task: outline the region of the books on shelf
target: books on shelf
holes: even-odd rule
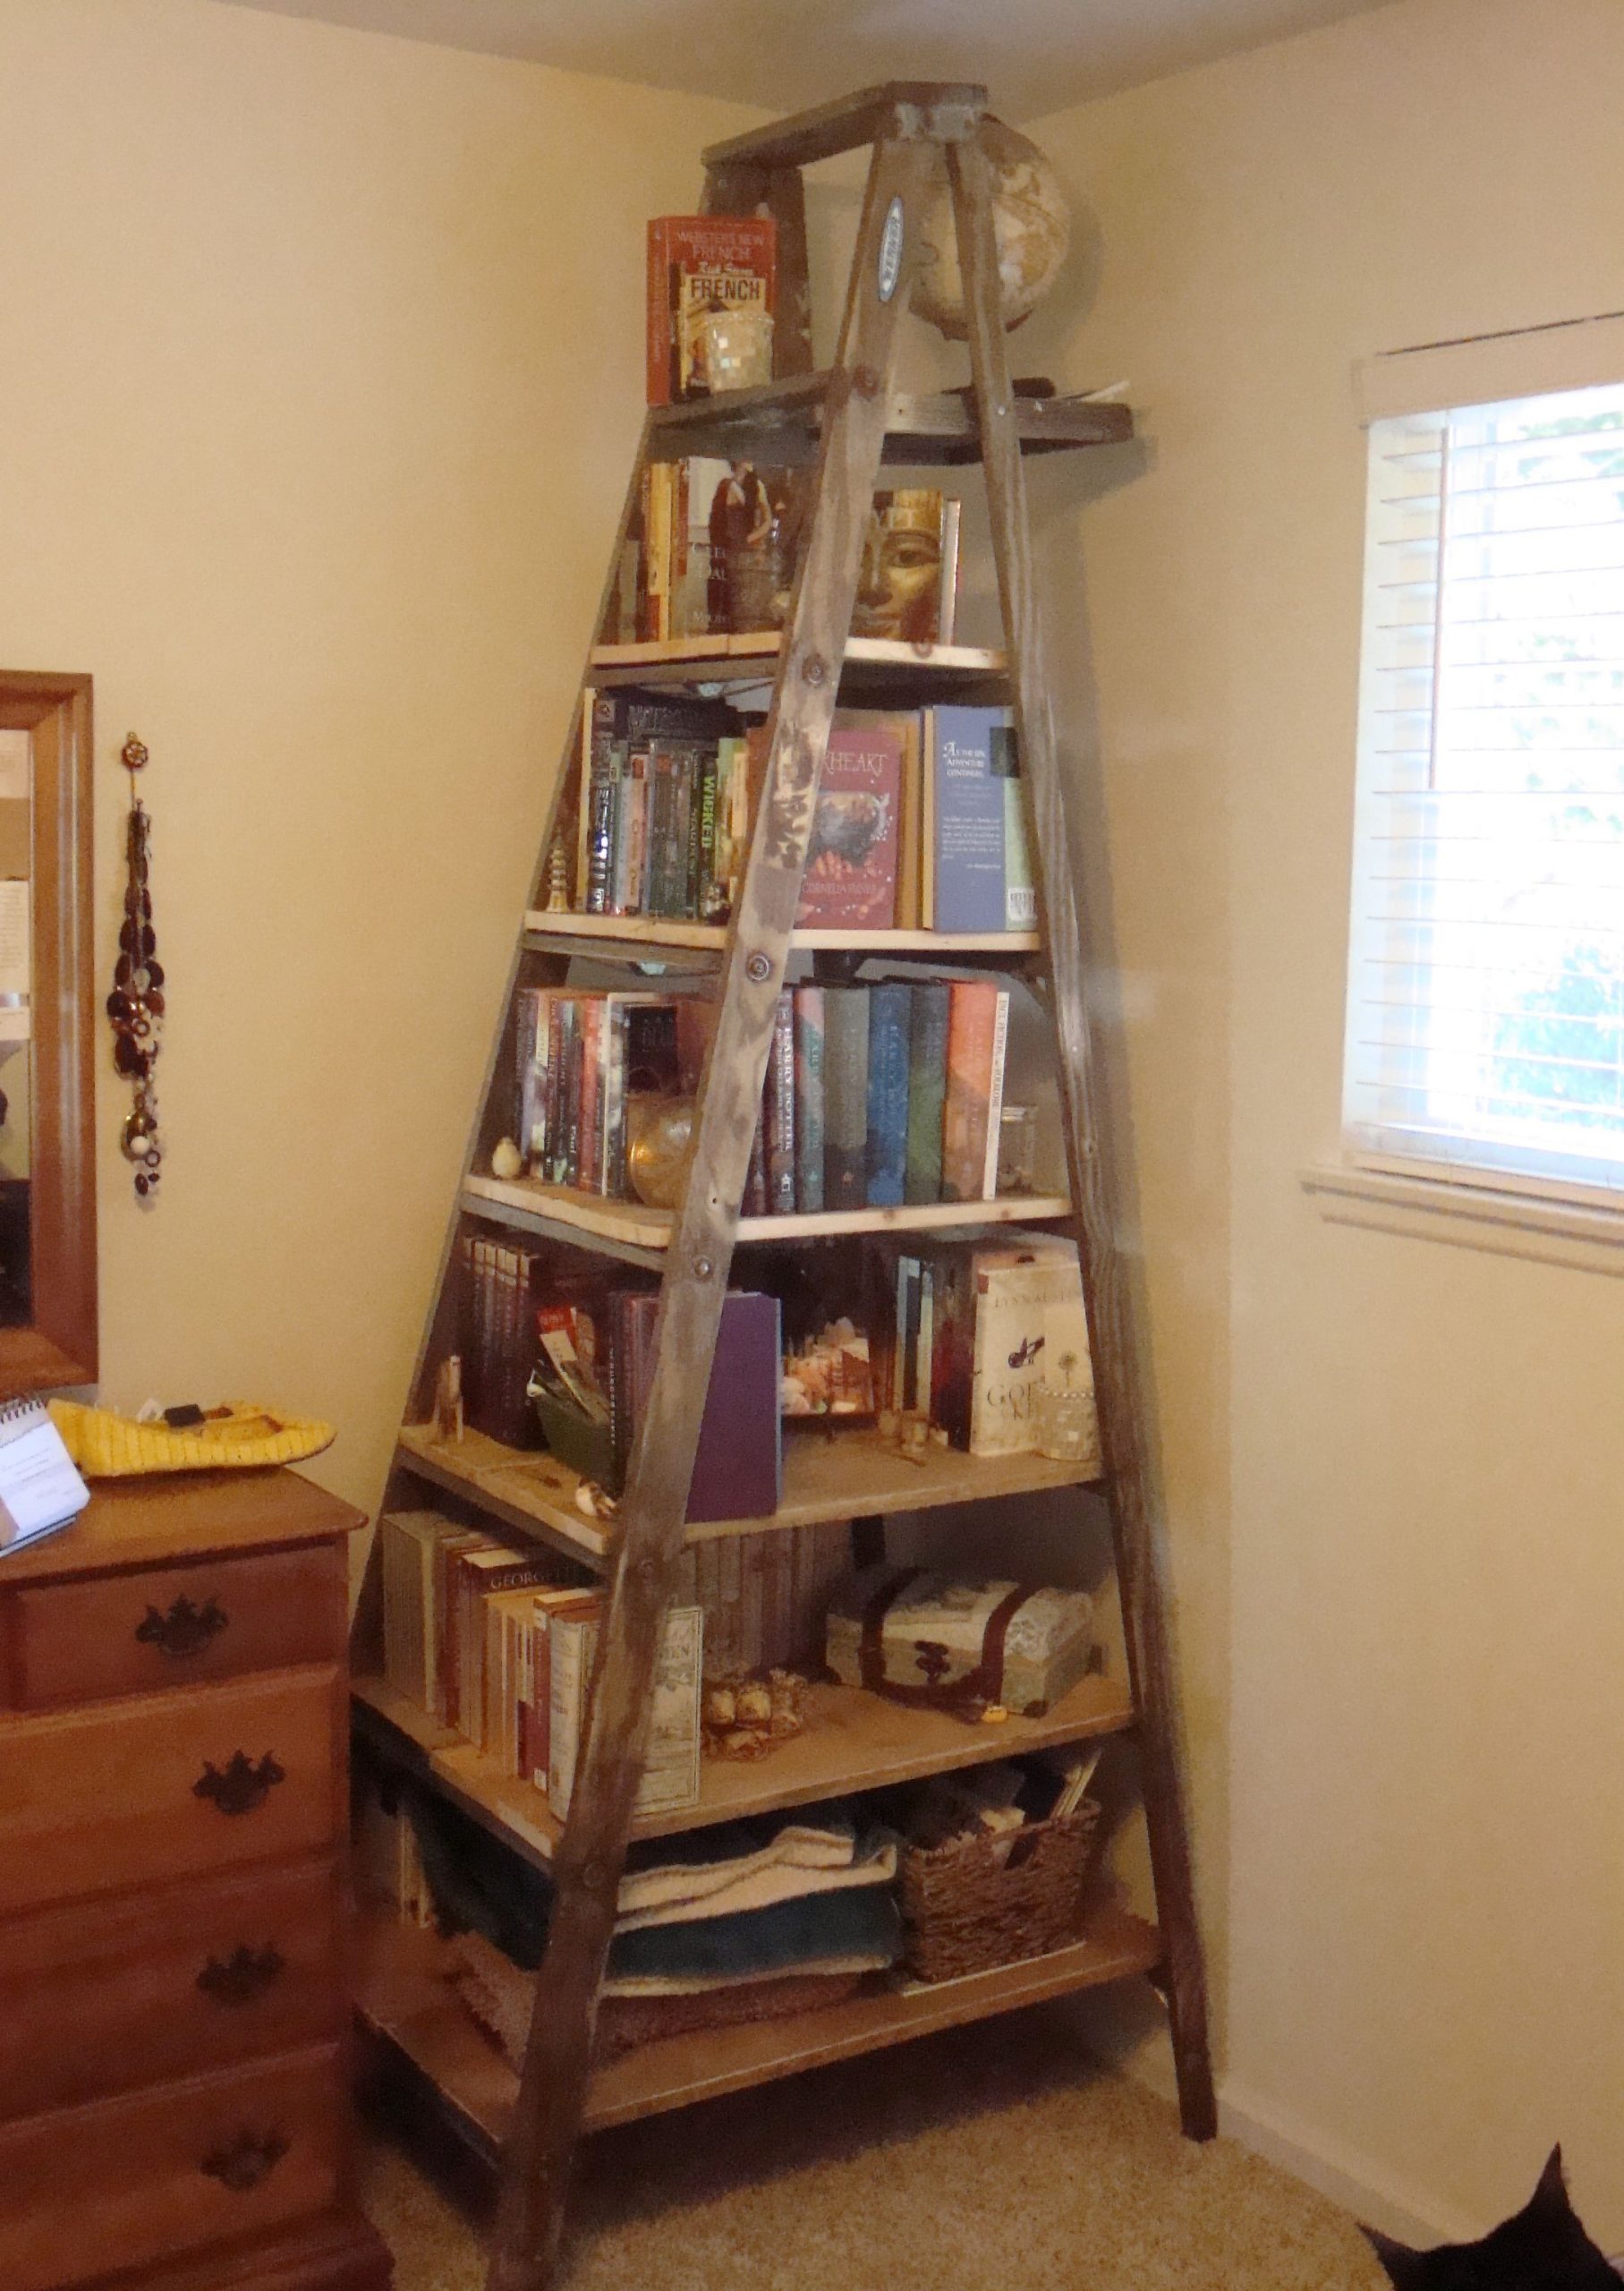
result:
[[[540,1443],[525,1390],[542,1253],[509,1239],[467,1232],[459,1244],[462,1306],[458,1348],[462,1360],[462,1388],[465,1419],[472,1427],[511,1446],[533,1449]]]
[[[693,999],[647,990],[582,992],[524,988],[514,998],[518,1141],[529,1173],[543,1181],[612,1197],[625,1197],[631,1099],[640,1095],[668,1095],[691,1086],[696,1077],[710,1011]]]
[[[653,217],[648,225],[647,276],[647,396],[650,405],[663,405],[710,394],[705,360],[705,315],[714,310],[756,309],[770,319],[776,302],[776,225],[771,217],[707,216]]]
[[[725,922],[735,900],[745,839],[732,831],[741,813],[749,815],[748,756],[739,738],[740,720],[731,707],[687,695],[613,691],[588,694],[583,702],[575,875],[577,904],[585,914],[647,914],[672,919]]]
[[[889,1379],[891,1405],[899,1410],[924,1410],[955,1447],[977,1454],[1025,1453],[1037,1448],[1036,1393],[1047,1382],[1092,1392],[1092,1372],[1079,1262],[1074,1242],[1060,1237],[1026,1232],[897,1252],[892,1262],[895,1333]]]

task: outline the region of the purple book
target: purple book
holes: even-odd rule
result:
[[[689,1522],[770,1517],[778,1508],[781,1491],[781,1311],[778,1299],[759,1293],[729,1291],[725,1299],[685,1515]],[[632,1423],[641,1422],[654,1373],[652,1334],[659,1298],[651,1294],[627,1298],[626,1311],[633,1390]]]

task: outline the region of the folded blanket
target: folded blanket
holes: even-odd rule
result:
[[[754,1872],[778,1867],[808,1869],[848,1867],[853,1860],[857,1835],[847,1809],[838,1804],[810,1807],[788,1823],[767,1818],[726,1824],[634,1846],[618,1892],[618,1908],[622,1917],[675,1903],[702,1901],[707,1895],[727,1889]]]
[[[901,1955],[901,1922],[892,1895],[882,1883],[871,1883],[832,1893],[809,1895],[734,1913],[616,1933],[609,1951],[606,1995],[680,1994],[762,1979],[780,1972],[835,1973],[885,1969]]]
[[[768,1864],[752,1855],[731,1865],[736,1874],[727,1878],[725,1867],[706,1874],[720,1879],[710,1891],[643,1909],[620,1912],[615,1928],[617,1935],[769,1907],[776,1903],[859,1886],[889,1884],[897,1875],[898,1846],[894,1835],[876,1829],[857,1841],[846,1863],[812,1867],[793,1860]]]

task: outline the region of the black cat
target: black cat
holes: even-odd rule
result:
[[[1413,2251],[1373,2231],[1365,2232],[1398,2291],[1620,2291],[1620,2277],[1586,2234],[1568,2196],[1560,2145],[1552,2153],[1527,2207],[1475,2244],[1440,2246],[1426,2252]]]

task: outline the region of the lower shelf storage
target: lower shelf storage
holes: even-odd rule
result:
[[[880,1990],[790,2019],[747,2023],[653,2041],[595,2068],[589,2085],[582,2128],[600,2130],[1055,1997],[1155,1971],[1162,1958],[1161,1938],[1153,1926],[1112,1903],[1093,1911],[1077,1942],[1050,1955],[940,1984]],[[444,1945],[438,1938],[382,1916],[365,1921],[360,1954],[357,2011],[368,2036],[433,2089],[446,2116],[474,2150],[494,2162],[501,2148],[517,2091],[517,2079],[480,2031],[441,1974]]]

